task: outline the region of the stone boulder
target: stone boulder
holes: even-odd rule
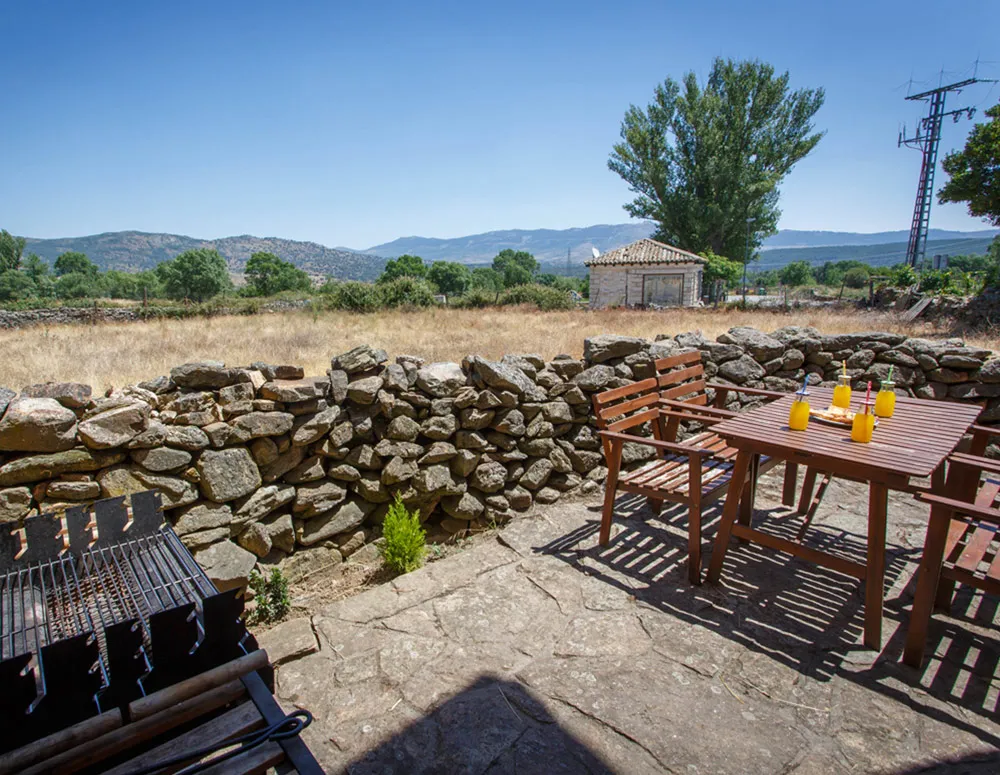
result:
[[[77,431],[84,444],[93,449],[108,449],[125,445],[135,437],[145,430],[148,424],[150,409],[145,402],[134,401],[126,405],[90,417],[80,422]]]
[[[335,370],[341,370],[351,375],[372,370],[386,362],[388,358],[386,352],[380,349],[375,349],[367,345],[361,345],[345,353],[334,357],[331,362],[331,368]]]
[[[477,356],[471,356],[467,360],[474,373],[488,386],[496,389],[509,391],[519,396],[534,389],[536,385],[521,370],[513,366],[498,362],[489,361]]]
[[[600,391],[608,387],[615,378],[614,370],[609,366],[601,364],[593,366],[581,372],[572,378],[572,382],[583,390],[591,393]]]
[[[584,339],[584,361],[591,364],[596,364],[618,358],[622,358],[647,348],[650,344],[645,340],[640,338],[614,335],[601,335]]]
[[[258,646],[267,652],[271,664],[277,666],[308,655],[315,652],[320,648],[309,617],[301,617],[281,623],[261,634],[258,639]]]
[[[785,343],[754,328],[741,326],[732,328],[727,332],[718,337],[719,343],[736,345],[742,347],[756,360],[762,362],[770,360],[781,355],[787,347]]]
[[[233,515],[229,505],[202,502],[188,507],[179,512],[174,525],[174,529],[178,536],[182,536],[201,531],[227,527],[233,522]]]
[[[24,397],[41,398],[52,398],[68,408],[75,409],[83,408],[91,401],[92,387],[82,383],[48,382],[42,384],[38,384],[25,387],[20,394]]]
[[[297,488],[292,511],[302,518],[307,519],[317,516],[331,510],[346,498],[347,490],[334,481],[324,481],[305,484]]]
[[[196,467],[200,477],[200,487],[204,496],[210,500],[221,503],[227,502],[248,495],[261,486],[261,475],[249,451],[242,446],[217,450],[206,450],[201,454]]]
[[[167,447],[156,447],[158,448],[134,450],[131,454],[132,459],[148,470],[154,472],[165,472],[176,471],[189,465],[192,459],[191,452]]]
[[[0,490],[0,523],[12,522],[22,519],[29,511],[31,506],[32,494],[30,489],[26,487],[13,487]]]
[[[292,429],[295,417],[289,413],[283,412],[273,412],[253,411],[235,418],[232,422],[233,426],[246,432],[252,438],[257,438],[269,436],[277,436],[287,433]]]
[[[381,376],[372,376],[356,380],[349,383],[347,387],[347,397],[352,401],[357,404],[365,406],[373,404],[379,391],[382,387],[383,382]]]
[[[308,377],[296,380],[273,380],[262,385],[259,391],[259,396],[264,399],[288,403],[295,403],[324,397],[330,387],[330,381],[327,376],[321,377]]]
[[[71,449],[75,443],[77,425],[75,413],[52,398],[18,398],[11,402],[0,423],[0,450],[32,452],[57,452]]]
[[[454,395],[458,390],[466,384],[467,378],[460,365],[456,363],[446,362],[437,362],[418,368],[416,375],[416,386],[433,397],[442,398]]]
[[[171,380],[180,387],[218,389],[235,383],[240,380],[239,370],[226,368],[224,363],[216,361],[204,361],[187,363],[172,369],[170,375]]]
[[[95,500],[100,497],[100,486],[96,481],[80,479],[82,480],[59,480],[51,482],[46,489],[46,499],[52,499],[70,501],[84,501]]]
[[[310,546],[338,535],[355,529],[363,523],[366,517],[376,506],[356,498],[352,498],[340,506],[317,517],[298,523],[296,529],[296,538],[299,543],[305,546]]]
[[[230,541],[222,541],[194,554],[195,559],[218,589],[221,592],[236,588],[242,588],[247,585],[249,575],[258,560],[255,555]]]
[[[744,355],[739,358],[722,364],[719,368],[718,376],[738,385],[751,381],[763,379],[767,372],[751,355]]]
[[[245,499],[237,501],[234,519],[237,523],[242,523],[261,520],[285,504],[290,503],[295,497],[295,488],[289,485],[268,485],[258,489]]]
[[[333,406],[310,417],[296,427],[292,435],[292,443],[298,445],[307,445],[317,441],[330,430],[339,418],[342,410],[337,406]]]
[[[17,458],[0,467],[0,486],[9,486],[35,482],[55,477],[61,474],[91,472],[110,467],[125,460],[125,453],[118,451],[93,451],[83,448],[76,448],[62,452]]]

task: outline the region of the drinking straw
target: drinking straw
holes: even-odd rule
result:
[[[807,393],[807,388],[809,381],[809,375],[807,374],[804,380],[802,387],[796,393],[796,401],[800,401],[804,398]]]
[[[890,367],[886,381],[891,383],[892,379],[892,376],[894,368],[894,364],[891,364]]]
[[[843,376],[847,377],[847,372],[846,359],[842,360]]]
[[[864,405],[864,413],[868,415],[868,410],[872,385],[872,381],[868,381],[867,388]]]

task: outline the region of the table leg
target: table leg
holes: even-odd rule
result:
[[[887,521],[887,506],[888,490],[885,484],[871,481],[870,486],[868,536],[867,547],[867,567],[865,583],[865,605],[864,644],[869,648],[881,651],[881,638],[885,565],[885,552]]]
[[[786,461],[784,475],[782,497],[782,502],[784,506],[790,507],[794,505],[798,471],[798,464]]]
[[[740,498],[743,490],[743,486],[753,454],[748,451],[740,450],[735,461],[732,477],[726,498],[720,524],[713,548],[713,553],[706,578],[709,583],[718,583],[721,573],[724,559],[727,551],[733,525],[737,517]]]
[[[759,454],[754,454],[751,460],[748,477],[743,489],[739,509],[738,521],[745,526],[750,527],[752,523],[753,510],[755,505],[756,492],[757,486],[757,480],[759,473]],[[746,539],[738,539],[741,544],[746,543]]]
[[[811,466],[807,466],[803,479],[803,485],[799,505],[797,510],[799,514],[804,515],[808,512],[812,498],[818,471]]]
[[[922,662],[934,600],[940,579],[944,552],[950,521],[950,513],[936,506],[932,508],[925,541],[924,552],[918,572],[916,590],[904,649],[903,662],[911,667],[919,668]]]

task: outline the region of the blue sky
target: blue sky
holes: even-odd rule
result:
[[[911,75],[918,89],[966,76],[978,55],[981,76],[1000,77],[999,3],[994,0],[811,3],[797,2],[427,2],[63,2],[5,0],[0,6],[0,91],[5,97],[0,129],[0,228],[35,237],[73,236],[126,229],[180,233],[209,238],[248,233],[363,248],[406,235],[448,237],[507,228],[559,228],[628,221],[622,207],[631,194],[605,163],[629,104],[647,104],[658,81],[693,70],[704,77],[714,57],[759,58],[791,73],[793,86],[824,86],[828,97],[816,123],[828,132],[814,153],[794,169],[782,188],[782,228],[872,231],[909,228],[920,154],[895,147],[899,124],[914,125],[924,106],[903,101]],[[967,229],[986,228],[959,206],[934,206],[932,227]],[[976,86],[948,103],[987,106],[1000,99],[1000,87]],[[941,151],[961,146],[972,123],[946,124]]]

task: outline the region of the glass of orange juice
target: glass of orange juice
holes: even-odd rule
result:
[[[867,401],[862,404],[863,411],[855,413],[852,423],[851,439],[855,442],[864,443],[868,443],[872,441],[875,417],[871,412],[871,402]]]
[[[810,406],[806,398],[809,394],[807,390],[809,382],[809,375],[807,375],[801,388],[795,393],[795,399],[790,408],[789,417],[789,427],[791,430],[802,431],[806,430],[809,420]]]
[[[842,374],[838,376],[838,384],[834,388],[832,402],[833,406],[845,409],[849,409],[852,392],[850,381],[850,377],[846,374]]]
[[[880,390],[876,397],[874,408],[874,414],[879,417],[884,418],[889,418],[893,417],[896,400],[896,396],[894,391],[895,383],[886,379],[881,384]]]

